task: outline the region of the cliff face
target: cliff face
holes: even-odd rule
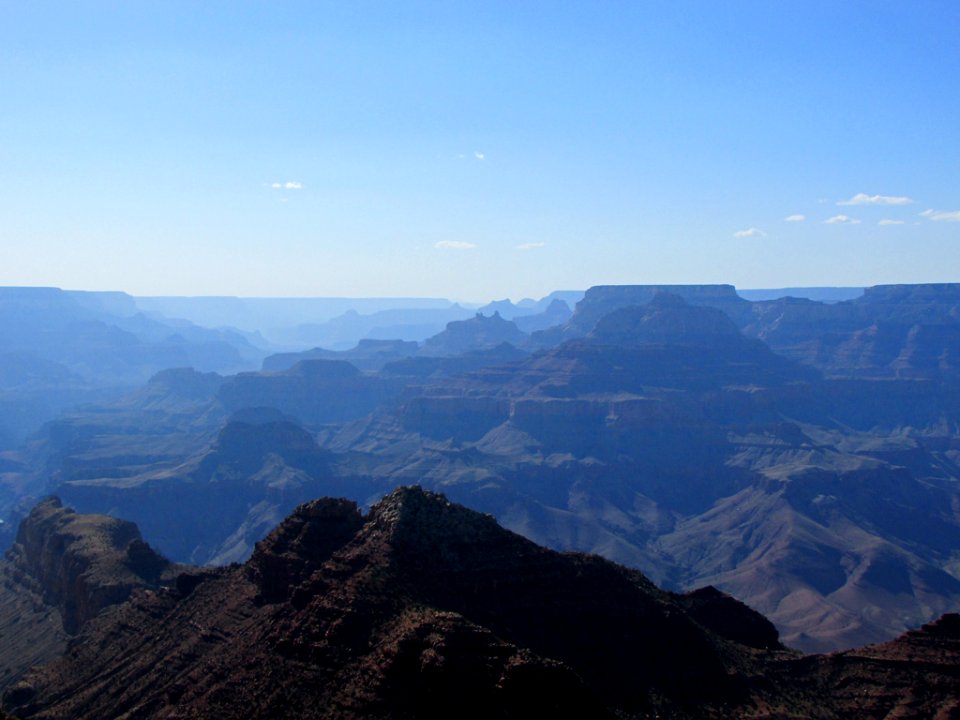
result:
[[[16,542],[0,565],[0,635],[4,640],[3,661],[0,665],[0,687],[6,686],[34,664],[51,660],[62,651],[66,640],[107,607],[123,602],[138,588],[154,588],[172,580],[175,568],[145,544],[135,524],[103,516],[80,515],[62,506],[58,499],[50,498],[40,503],[21,523]]]
[[[711,307],[722,311],[739,326],[746,324],[751,314],[751,303],[738,296],[733,285],[626,285],[622,286],[595,286],[590,288],[574,309],[573,315],[566,324],[533,334],[533,341],[544,348],[572,339],[582,337],[590,332],[601,318],[620,308],[647,305],[659,295],[668,294],[681,298],[690,305]]]
[[[957,379],[960,368],[956,347],[960,333],[960,284],[889,285],[867,288],[861,298],[830,304],[789,297],[752,303],[738,296],[732,285],[599,286],[590,288],[575,309],[572,317],[564,324],[533,334],[532,343],[540,347],[549,347],[590,334],[603,318],[624,308],[655,304],[657,298],[670,295],[684,299],[690,305],[720,311],[749,337],[760,339],[777,353],[839,377]]]
[[[956,383],[960,375],[960,360],[957,347],[960,340],[960,284],[921,284],[917,285],[890,285],[867,288],[863,297],[830,305],[792,298],[753,303],[751,318],[741,325],[745,333],[762,340],[778,353],[818,368],[835,377],[896,378],[918,378]]]
[[[813,686],[832,688],[830,704],[837,708],[837,716],[848,718],[878,717],[895,718],[954,718],[960,715],[960,616],[953,612],[889,642],[824,657],[811,666],[811,672],[802,679]]]
[[[739,345],[745,344],[736,326],[728,316],[716,308],[692,306],[679,296],[667,293],[659,293],[647,305],[622,307],[605,315],[597,321],[588,336],[605,344],[629,346],[647,344],[668,344],[688,346],[703,346],[720,344]]]
[[[133,523],[104,516],[79,515],[69,508],[64,508],[57,498],[50,498],[37,505],[20,526],[15,544],[8,554],[10,575],[41,589],[45,603],[56,607],[62,615],[64,631],[72,635],[104,608],[126,600],[135,588],[159,585],[164,575],[169,576],[171,565],[166,559],[158,555],[143,541],[137,528]]]
[[[504,343],[516,345],[522,343],[527,336],[514,322],[504,319],[496,312],[489,318],[478,313],[473,319],[450,322],[444,331],[426,340],[420,350],[420,354],[426,356],[447,356],[494,348]]]
[[[225,381],[218,394],[219,401],[230,411],[236,411],[246,407],[267,406],[275,408],[309,426],[345,421],[361,417],[380,405],[389,403],[398,397],[404,386],[394,379],[363,374],[353,365],[343,360],[306,359],[281,372],[263,373],[241,373]]]
[[[912,284],[880,285],[866,288],[862,297],[853,302],[863,307],[867,305],[884,308],[887,313],[896,313],[907,312],[913,317],[918,310],[926,313],[926,319],[960,319],[960,283],[922,283]]]

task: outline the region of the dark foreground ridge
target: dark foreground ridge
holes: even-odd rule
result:
[[[14,545],[0,564],[0,690],[14,681],[30,666],[55,659],[63,650],[68,639],[106,608],[126,601],[135,590],[171,584],[180,569],[156,553],[143,541],[136,524],[103,515],[79,514],[63,506],[57,498],[48,498],[36,506],[20,525]]]
[[[21,718],[270,718],[611,717],[887,717],[949,717],[960,710],[960,618],[951,615],[891,643],[833,656],[802,656],[779,645],[773,625],[747,607],[710,587],[684,595],[662,592],[639,573],[594,556],[552,552],[499,527],[493,518],[452,503],[440,495],[409,487],[393,491],[363,516],[353,502],[325,498],[302,505],[259,544],[246,565],[182,572],[173,587],[144,586],[87,621],[62,658],[32,671],[4,694],[4,709]]]

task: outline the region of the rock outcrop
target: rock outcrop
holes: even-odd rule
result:
[[[4,641],[3,661],[0,665],[0,687],[7,685],[33,664],[52,659],[63,649],[65,642],[105,609],[126,601],[135,590],[159,587],[172,582],[178,569],[144,543],[134,523],[103,516],[78,514],[62,505],[58,498],[49,498],[36,506],[20,525],[14,545],[0,565],[0,635]]]
[[[20,527],[15,544],[8,554],[13,577],[35,582],[42,591],[45,602],[55,606],[60,611],[66,632],[73,634],[106,607],[126,600],[135,588],[157,586],[171,571],[170,563],[151,549],[142,539],[135,524],[105,516],[80,515],[62,505],[58,498],[50,498],[36,506]]]
[[[527,338],[527,334],[520,330],[514,322],[502,318],[497,311],[489,317],[479,314],[469,320],[455,321],[448,323],[444,331],[426,340],[418,353],[424,356],[451,356],[473,351],[490,349],[505,343],[516,345],[521,343]]]
[[[830,690],[828,705],[835,707],[837,716],[847,718],[952,718],[960,716],[960,615],[951,613],[889,642],[820,658],[811,665],[811,672],[801,676],[801,684]]]
[[[359,418],[381,405],[389,403],[400,395],[404,385],[394,379],[364,374],[355,366],[344,360],[306,359],[281,372],[241,373],[228,380],[219,390],[218,399],[228,410],[233,411],[252,406],[266,406],[273,407],[309,426],[317,426]]]

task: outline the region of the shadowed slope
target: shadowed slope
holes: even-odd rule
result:
[[[323,498],[303,505],[261,542],[247,565],[181,573],[174,589],[136,592],[130,600],[88,622],[84,633],[60,660],[33,671],[4,694],[4,706],[24,718],[372,718],[527,717],[815,718],[952,717],[959,707],[960,618],[952,614],[892,642],[836,655],[802,657],[779,646],[774,628],[761,616],[710,587],[683,596],[660,591],[640,574],[593,556],[552,552],[502,529],[492,519],[417,488],[399,488],[362,516],[353,502]]]
[[[258,546],[248,565],[181,575],[175,591],[138,595],[112,615],[98,619],[75,648],[60,661],[35,672],[8,693],[5,702],[24,718],[158,717],[440,717],[475,713],[491,717],[523,717],[545,712],[576,712],[603,718],[611,707],[632,714],[662,709],[685,713],[744,700],[748,687],[734,669],[757,651],[722,637],[725,606],[737,613],[738,639],[777,647],[773,629],[759,616],[719,594],[711,598],[714,618],[696,623],[683,608],[707,602],[660,592],[641,575],[596,557],[556,554],[502,529],[491,519],[416,488],[402,488],[387,496],[362,520],[352,502],[325,499],[303,505]]]

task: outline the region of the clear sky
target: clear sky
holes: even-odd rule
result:
[[[124,290],[134,294],[285,296],[440,296],[471,300],[532,296],[604,283],[733,283],[742,288],[960,280],[960,3],[955,0],[842,0],[437,2],[109,2],[0,0],[0,284]]]

